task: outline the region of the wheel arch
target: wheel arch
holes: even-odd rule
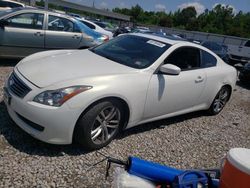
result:
[[[76,122],[74,127],[73,136],[72,138],[74,139],[75,132],[77,124],[82,116],[84,116],[85,113],[94,106],[99,103],[103,101],[111,100],[115,100],[120,102],[124,108],[125,118],[124,118],[125,120],[122,125],[121,130],[125,129],[129,121],[130,115],[130,109],[128,104],[126,100],[122,99],[121,97],[113,96],[109,96],[107,97],[103,97],[105,98],[98,99],[90,104],[89,104],[87,108],[85,108],[78,118]]]

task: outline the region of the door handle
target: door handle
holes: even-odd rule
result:
[[[40,32],[35,32],[34,35],[37,36],[43,36],[45,35]]]
[[[203,78],[200,76],[199,75],[195,81],[195,83],[198,83],[203,82],[204,78]]]
[[[77,35],[73,35],[72,38],[77,39],[81,38]]]

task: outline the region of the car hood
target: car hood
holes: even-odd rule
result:
[[[88,50],[58,50],[56,51],[51,51],[38,53],[30,56],[26,58],[17,65],[17,70],[27,79],[35,85],[42,88],[57,83],[70,80],[87,77],[103,75],[126,74],[134,72],[137,72],[137,70],[117,63],[100,56]]]

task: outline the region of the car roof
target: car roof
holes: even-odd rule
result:
[[[28,11],[26,12],[31,11],[36,11],[42,13],[48,13],[55,14],[62,17],[71,19],[76,20],[75,18],[69,15],[56,12],[57,11],[50,10],[46,10],[41,8],[31,7],[17,7],[19,8],[15,8],[11,9],[14,11],[10,12],[11,14],[13,13],[25,11],[24,12]],[[9,14],[5,14],[4,17],[8,15]]]
[[[183,42],[192,44],[194,44],[185,40],[179,39],[174,37],[162,36],[150,34],[138,33],[128,33],[131,35],[139,36],[144,37],[155,40],[162,42],[167,43],[171,45],[172,45]]]

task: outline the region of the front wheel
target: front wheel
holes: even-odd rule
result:
[[[228,101],[230,96],[230,88],[225,86],[223,86],[217,94],[215,98],[208,111],[210,113],[208,114],[214,115],[219,114],[222,110]]]
[[[75,129],[75,137],[76,141],[82,145],[85,149],[90,150],[94,150],[99,149],[109,144],[115,137],[119,131],[123,121],[123,109],[121,103],[115,100],[110,100],[104,101],[98,103],[94,105],[79,119]]]

